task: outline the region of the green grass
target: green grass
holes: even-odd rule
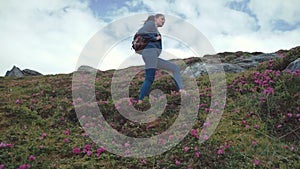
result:
[[[219,124],[212,136],[200,145],[196,137],[190,133],[177,145],[170,150],[160,155],[141,159],[119,156],[106,151],[99,153],[101,145],[95,144],[85,133],[77,118],[72,99],[72,74],[65,74],[18,78],[4,77],[0,78],[0,144],[0,163],[7,168],[18,168],[22,165],[28,164],[33,168],[144,168],[242,168],[300,168],[300,153],[299,149],[300,129],[300,75],[282,72],[283,68],[289,63],[300,56],[300,47],[291,50],[278,52],[284,57],[260,65],[256,68],[239,74],[226,74],[227,92],[227,99],[223,115]],[[161,122],[158,126],[148,129],[146,124],[139,124],[131,122],[120,115],[114,105],[110,95],[110,87],[113,71],[98,72],[95,86],[98,105],[106,120],[118,131],[131,137],[149,137],[165,130],[172,125],[178,114],[180,98],[174,94],[175,85],[172,81],[171,77],[163,72],[157,76],[156,80],[152,87],[160,89],[165,92],[168,100],[168,105],[160,118]],[[199,90],[201,107],[199,108],[198,117],[193,126],[199,135],[207,115],[210,104],[211,89],[209,78],[205,76],[197,79]],[[142,71],[133,80],[130,90],[130,97],[137,98],[144,75]],[[141,105],[134,105],[137,109],[144,110],[151,108],[147,101]],[[80,148],[80,153],[74,153],[73,148]],[[194,63],[190,58],[189,63]],[[36,159],[30,158],[31,154]]]

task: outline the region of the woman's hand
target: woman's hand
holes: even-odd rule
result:
[[[159,34],[156,38],[156,40],[160,40],[161,38],[161,36]]]

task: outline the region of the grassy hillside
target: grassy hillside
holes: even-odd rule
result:
[[[209,78],[205,76],[197,79],[200,98],[198,117],[191,132],[176,146],[161,155],[140,159],[118,156],[107,151],[100,145],[95,144],[84,131],[77,118],[72,99],[72,74],[49,75],[45,76],[14,78],[2,77],[0,83],[0,169],[5,168],[131,168],[225,168],[300,168],[300,76],[300,72],[292,73],[282,71],[289,63],[300,56],[300,48],[297,47],[287,51],[277,51],[283,57],[260,64],[257,68],[238,74],[226,74],[227,92],[227,98],[224,112],[221,120],[213,135],[202,144],[198,144],[198,138],[210,106],[211,88]],[[129,136],[140,137],[148,137],[163,131],[169,127],[177,117],[179,108],[180,96],[174,91],[175,87],[170,76],[162,71],[158,73],[152,88],[159,88],[167,94],[168,104],[157,125],[151,128],[145,124],[137,124],[129,121],[120,115],[115,107],[110,94],[110,87],[113,71],[98,72],[95,83],[97,103],[105,118],[111,125],[120,132]],[[143,81],[144,75],[142,71],[133,80],[130,87],[130,94],[131,98],[137,98],[139,89]],[[134,99],[130,102],[141,111],[149,108],[148,102],[136,106]],[[187,65],[196,61],[192,59],[185,59]],[[235,53],[231,53],[229,57],[234,57]],[[173,135],[166,139],[175,139]],[[241,51],[235,54],[241,56]]]

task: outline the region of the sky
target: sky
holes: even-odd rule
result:
[[[138,17],[135,22],[133,16],[142,14],[146,16],[157,13],[162,13],[169,17],[163,27],[159,29],[163,34],[163,49],[176,58],[184,58],[191,57],[196,55],[183,40],[168,36],[168,31],[173,27],[179,33],[189,34],[189,28],[178,26],[173,26],[171,20],[172,16],[185,21],[198,30],[207,40],[213,48],[214,52],[234,52],[239,51],[272,53],[282,49],[290,49],[299,45],[300,29],[300,0],[294,0],[190,0],[63,0],[26,0],[21,2],[16,0],[0,1],[0,76],[2,76],[15,65],[21,69],[32,69],[44,74],[70,73],[76,70],[80,59],[85,56],[88,46],[93,42],[93,54],[101,60],[92,65],[101,70],[116,69],[126,61],[126,66],[137,65],[144,65],[140,55],[135,55],[134,51],[130,49],[132,37],[137,30],[142,24],[143,19]],[[125,28],[117,28],[115,23],[119,23],[126,20]],[[99,34],[102,30],[108,30],[107,35]],[[110,44],[110,48],[101,48]],[[117,36],[119,32],[123,37]],[[93,41],[97,37],[98,41]]]

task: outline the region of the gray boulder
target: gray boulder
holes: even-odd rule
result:
[[[243,68],[248,69],[252,67],[256,67],[259,63],[270,60],[275,58],[279,58],[281,56],[275,53],[268,53],[266,54],[261,54],[252,56],[248,58],[243,59],[239,58],[235,59],[234,62],[236,64],[242,67]]]
[[[21,72],[26,76],[37,76],[42,75],[42,74],[36,71],[28,69],[25,69]]]
[[[86,72],[97,72],[98,70],[90,66],[85,65],[81,65],[77,70],[77,71]]]
[[[300,70],[300,58],[297,59],[289,64],[285,70],[283,71],[288,71],[295,72],[296,70]]]
[[[28,69],[23,70],[23,71],[18,68],[19,67],[13,66],[13,68],[9,71],[6,72],[5,77],[16,77],[31,76],[35,76],[42,75],[42,74],[36,71]]]
[[[234,64],[227,63],[215,64],[200,63],[196,63],[192,65],[187,67],[183,73],[188,75],[192,77],[197,77],[213,73],[220,73],[224,72],[229,73],[237,73],[245,71],[245,69],[238,65]]]
[[[24,76],[23,72],[18,68],[19,67],[13,66],[13,68],[9,71],[6,72],[5,76],[8,77],[23,77]]]

